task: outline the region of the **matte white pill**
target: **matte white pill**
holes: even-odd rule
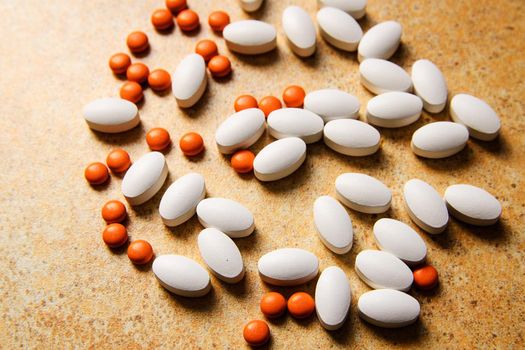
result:
[[[484,101],[476,97],[466,94],[458,94],[453,97],[450,103],[450,114],[454,122],[462,124],[466,126],[471,137],[485,141],[489,141],[493,140],[498,136],[501,126],[500,118],[494,110]]]
[[[309,110],[323,118],[325,123],[337,119],[357,119],[359,115],[360,103],[356,97],[346,92],[336,89],[322,89],[320,90],[312,91],[305,96],[304,103],[304,109]]]
[[[444,201],[436,190],[426,182],[418,179],[411,179],[404,185],[404,196],[406,208],[411,219],[421,228],[431,234],[437,234],[444,231],[448,223],[449,218],[446,206]]]
[[[397,21],[386,21],[375,25],[364,34],[358,48],[358,59],[360,62],[366,59],[370,58],[389,59],[395,52],[399,46],[402,34],[402,27]]]
[[[108,133],[117,133],[126,131],[131,129],[138,125],[140,121],[140,119],[137,106],[129,101],[119,98],[103,98],[92,101],[83,108],[83,117],[90,128],[97,131]]]
[[[335,199],[329,196],[320,196],[314,203],[313,209],[314,217],[314,222],[320,238],[327,248],[337,254],[345,254],[351,249],[353,241],[353,233],[352,222],[350,217],[342,205]]]
[[[289,137],[300,137],[306,144],[317,142],[322,138],[324,123],[322,118],[316,114],[308,110],[300,108],[281,108],[270,113],[267,119],[269,134],[278,139]]]
[[[172,91],[177,103],[179,107],[186,108],[190,107],[196,104],[202,96],[207,86],[207,79],[205,62],[201,55],[195,54],[189,54],[183,58],[172,75]]]
[[[206,193],[204,177],[197,173],[188,173],[171,184],[163,195],[159,207],[159,213],[165,225],[173,227],[181,224],[187,221],[195,214],[198,203],[204,198]]]
[[[381,289],[367,292],[361,295],[357,305],[359,316],[368,322],[374,325],[385,328],[397,328],[406,326],[415,322],[419,316],[420,312],[420,305],[418,301],[408,294],[396,290],[388,289]]]
[[[473,225],[484,226],[492,225],[498,221],[501,215],[502,207],[500,203],[492,194],[481,188],[466,184],[456,184],[448,187],[445,192],[444,197],[450,214],[459,220]]]
[[[241,254],[238,248],[231,238],[222,232],[214,228],[208,228],[201,231],[198,237],[198,247],[202,258],[215,276],[225,282],[230,283],[238,283],[244,276],[245,271]]]
[[[328,330],[335,330],[340,328],[346,320],[349,310],[352,296],[349,281],[342,269],[336,266],[331,266],[323,270],[317,282],[315,293],[316,312],[319,320],[324,328]]]
[[[264,147],[256,156],[253,163],[255,177],[261,181],[274,181],[285,177],[296,171],[302,164],[306,157],[306,144],[302,139],[295,137],[288,137],[273,142]]]
[[[375,289],[388,288],[403,291],[408,291],[412,285],[413,279],[413,274],[409,267],[402,261],[394,255],[386,251],[372,250],[362,250],[357,256],[355,262],[355,269],[357,274],[366,284]]]
[[[411,148],[416,155],[427,158],[443,158],[451,156],[461,151],[466,145],[469,135],[467,128],[461,124],[445,121],[440,122],[436,122],[425,125],[414,132],[411,142]]]
[[[380,94],[391,91],[412,92],[412,80],[406,71],[399,66],[389,61],[383,59],[369,58],[361,62],[359,67],[360,75],[360,80],[363,86],[373,93]]]
[[[222,34],[226,42],[227,47],[232,51],[242,54],[251,55],[261,54],[273,50],[276,46],[276,30],[272,25],[258,20],[244,20],[231,23],[225,27]]]
[[[337,8],[331,7],[324,7],[317,12],[317,20],[322,37],[330,44],[344,51],[355,51],[363,34],[361,27],[353,17],[347,13]]]
[[[353,18],[358,19],[362,18],[365,14],[366,7],[367,3],[367,0],[319,0],[319,4],[322,6],[338,8],[350,14]]]
[[[423,102],[419,97],[409,93],[404,92],[392,91],[376,96],[369,100],[366,113],[367,117],[367,121],[371,124],[381,127],[390,128],[396,128],[406,126],[418,120],[422,112]]]
[[[311,280],[317,276],[319,264],[318,259],[315,255],[305,250],[297,248],[283,248],[275,250],[264,255],[258,260],[258,268],[259,274],[262,280],[267,283],[280,286],[291,286],[303,284]]]
[[[222,122],[216,131],[215,138],[218,148],[221,153],[228,154],[234,153],[237,149],[244,149],[249,147],[255,143],[262,135],[265,129],[265,117],[263,112],[257,108],[249,108],[235,113]]]
[[[382,213],[386,211],[390,208],[392,196],[390,189],[380,181],[375,178],[365,174],[357,173],[344,173],[337,177],[335,184],[337,198],[345,205],[354,210],[365,213]]]
[[[199,202],[196,209],[197,215],[200,223],[206,228],[210,227],[215,228],[225,233],[230,237],[235,238],[245,237],[251,234],[255,228],[253,215],[248,209],[238,202],[229,199],[221,198],[208,198]]]
[[[326,145],[335,151],[345,155],[354,156],[365,156],[373,154],[379,149],[380,143],[380,134],[375,128],[366,123],[352,119],[337,119],[327,123],[324,128],[324,141]]]
[[[253,12],[258,10],[261,6],[263,2],[263,0],[239,0],[239,2],[241,6],[242,9],[247,12]]]
[[[427,248],[425,243],[418,233],[406,224],[400,221],[388,218],[382,218],[375,223],[373,229],[374,236],[376,243],[381,250],[391,253],[400,259],[408,265],[415,265],[422,262],[425,258],[427,253]]]
[[[436,65],[430,61],[425,59],[422,59],[415,62],[412,67],[412,80],[415,94],[419,96],[423,101],[425,110],[431,113],[439,113],[445,108],[448,93],[446,81],[442,73]]]
[[[168,168],[163,154],[159,152],[149,152],[133,163],[126,173],[122,181],[121,188],[123,194],[128,202],[132,205],[139,205],[147,201],[157,193],[163,185],[168,173]]]
[[[187,297],[199,297],[208,293],[211,288],[210,280],[208,272],[200,265],[192,259],[179,255],[169,255],[158,256],[154,261],[152,265],[152,270],[162,286],[172,293]]]
[[[304,57],[310,56],[315,52],[316,46],[316,31],[312,20],[308,14],[303,8],[296,6],[289,6],[284,11],[282,17],[282,25],[289,44],[293,52],[299,56]]]

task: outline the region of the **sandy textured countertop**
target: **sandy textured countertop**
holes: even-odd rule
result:
[[[365,29],[378,22],[395,18],[403,24],[403,44],[392,60],[409,70],[415,59],[426,58],[436,63],[446,76],[451,95],[464,91],[485,99],[500,114],[503,125],[500,139],[489,143],[470,140],[465,150],[446,160],[427,160],[416,157],[408,148],[412,132],[428,122],[448,119],[447,113],[425,115],[414,125],[397,130],[382,130],[382,148],[376,155],[360,159],[338,155],[320,143],[309,146],[306,163],[291,177],[266,185],[249,176],[237,176],[229,166],[229,159],[218,154],[213,137],[217,125],[233,111],[233,98],[242,93],[281,95],[283,87],[297,82],[308,91],[333,86],[357,95],[362,103],[361,116],[371,95],[359,84],[357,56],[336,50],[319,38],[317,55],[304,61],[291,53],[282,34],[280,16],[287,4],[300,4],[314,17],[317,5],[313,0],[270,1],[253,17],[273,23],[278,29],[278,50],[258,57],[241,57],[228,52],[222,39],[210,32],[206,23],[209,12],[224,8],[234,20],[249,18],[234,1],[189,1],[201,17],[202,28],[196,35],[183,35],[179,29],[163,36],[155,32],[148,19],[154,9],[163,6],[163,1],[4,1],[0,3],[1,58],[0,151],[0,232],[1,348],[228,348],[245,348],[241,330],[247,320],[262,317],[257,305],[262,293],[271,288],[258,279],[256,264],[262,254],[280,247],[302,247],[318,255],[322,269],[334,264],[344,269],[354,291],[349,320],[336,332],[326,332],[314,317],[300,322],[288,316],[271,323],[273,349],[351,348],[520,348],[524,346],[525,305],[524,215],[525,129],[525,4],[524,0],[404,1],[369,0],[366,19],[360,22]],[[248,272],[244,281],[231,287],[212,277],[213,291],[206,297],[194,300],[172,296],[157,283],[150,267],[138,268],[130,263],[124,251],[110,252],[101,241],[101,205],[110,198],[122,198],[119,178],[114,175],[108,185],[93,190],[83,179],[83,167],[90,161],[103,161],[110,148],[125,147],[135,160],[148,151],[144,135],[152,126],[166,127],[176,141],[184,133],[194,129],[203,135],[207,148],[202,158],[187,160],[176,145],[167,154],[170,174],[163,191],[174,179],[192,170],[205,175],[209,196],[221,196],[240,201],[254,213],[257,230],[251,237],[237,240]],[[371,228],[379,217],[393,217],[409,223],[400,192],[404,183],[415,176],[431,183],[441,194],[450,183],[472,183],[496,195],[504,207],[500,223],[487,229],[469,226],[452,219],[445,234],[433,237],[421,232],[428,246],[428,259],[439,271],[442,285],[432,293],[410,292],[422,303],[421,319],[414,325],[398,330],[385,330],[368,325],[357,317],[356,299],[369,288],[356,277],[353,267],[357,252],[374,246]],[[232,78],[218,82],[211,79],[202,101],[189,110],[179,110],[171,94],[160,96],[147,89],[141,110],[142,126],[124,134],[111,136],[91,132],[80,115],[84,104],[98,97],[117,96],[121,83],[106,67],[110,54],[125,50],[125,35],[138,28],[149,34],[152,50],[141,60],[151,68],[162,67],[171,71],[202,37],[216,40],[222,53],[231,58],[234,70]],[[384,215],[367,215],[351,212],[355,234],[352,252],[336,257],[322,245],[313,226],[312,205],[317,196],[334,193],[334,180],[339,174],[350,171],[367,173],[383,181],[393,190],[393,207]],[[152,243],[156,254],[179,253],[200,261],[195,238],[202,228],[195,218],[174,230],[163,226],[157,210],[162,191],[148,203],[131,210],[127,225],[132,239],[144,238]],[[297,288],[279,289],[288,295],[297,290],[315,291],[315,281]],[[266,136],[253,147],[257,151],[271,140]]]

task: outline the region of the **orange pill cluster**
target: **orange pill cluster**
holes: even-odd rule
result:
[[[225,77],[230,74],[232,70],[230,61],[227,57],[223,55],[219,55],[218,48],[215,42],[209,39],[199,40],[194,51],[198,54],[202,56],[205,61],[208,65],[208,69],[214,78],[219,78]]]

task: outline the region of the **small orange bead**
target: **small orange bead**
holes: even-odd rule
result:
[[[119,247],[123,245],[127,242],[128,238],[127,230],[122,224],[114,223],[109,225],[104,229],[102,237],[105,244],[111,248],[115,248]]]
[[[191,10],[187,9],[182,11],[177,15],[176,20],[178,25],[182,31],[191,31],[196,29],[199,25],[199,18],[197,13]]]
[[[208,62],[208,68],[213,76],[216,77],[224,77],[231,73],[231,64],[229,59],[225,56],[221,55],[218,55],[214,57]]]
[[[131,261],[133,263],[137,265],[148,264],[146,263],[150,262],[153,256],[153,250],[151,244],[144,240],[137,240],[132,242],[131,242],[128,248],[127,253],[128,257]]]
[[[101,211],[102,217],[106,222],[108,224],[115,223],[119,223],[125,220],[127,216],[127,211],[125,205],[121,202],[117,200],[110,200],[104,204]]]
[[[203,57],[206,63],[207,62],[215,56],[218,55],[218,48],[215,42],[211,40],[207,39],[203,39],[205,40],[200,40],[197,44],[195,48],[195,52]]]
[[[258,106],[264,113],[267,118],[269,114],[275,110],[281,109],[282,107],[281,101],[277,98],[273,96],[267,96],[263,98],[259,102]]]
[[[176,14],[183,10],[187,8],[187,4],[186,0],[166,0],[165,3],[167,8],[174,14]]]
[[[135,31],[128,35],[127,40],[127,45],[131,52],[134,53],[139,53],[143,52],[147,50],[149,46],[149,43],[148,38],[146,34],[140,31]]]
[[[163,91],[169,89],[171,85],[171,79],[170,75],[166,70],[162,69],[156,69],[150,73],[148,77],[148,83],[151,88],[156,91]]]
[[[222,32],[225,26],[227,26],[230,22],[230,18],[228,14],[226,12],[222,11],[214,11],[209,15],[208,22],[213,31]]]
[[[156,30],[166,30],[172,28],[174,24],[172,13],[167,9],[158,9],[153,12],[153,13],[151,17],[151,21]]]
[[[130,156],[125,150],[121,149],[115,149],[108,154],[106,159],[106,163],[110,170],[115,173],[121,173],[126,171],[130,167],[131,163]]]
[[[127,67],[126,76],[129,81],[133,81],[138,83],[142,83],[146,81],[148,79],[149,73],[149,68],[144,64],[139,62],[131,64],[128,68]]]
[[[170,145],[171,141],[168,131],[163,128],[158,127],[152,129],[147,133],[146,138],[147,143],[151,150],[158,151],[162,150],[166,148]]]
[[[140,84],[136,82],[131,81],[123,84],[120,90],[120,97],[129,101],[135,103],[139,102],[143,97],[143,92],[142,88]]]
[[[260,310],[266,317],[271,318],[275,318],[281,316],[285,312],[286,308],[286,301],[283,295],[279,293],[275,292],[270,292],[265,294],[262,298],[260,302]]]
[[[419,288],[424,290],[428,290],[433,288],[437,285],[439,280],[437,271],[432,265],[427,265],[422,267],[418,268],[413,271],[414,281],[414,285]]]
[[[284,102],[287,107],[302,107],[306,93],[302,87],[294,85],[288,87],[284,90],[282,98]]]
[[[118,53],[111,56],[109,62],[110,69],[112,70],[114,74],[122,74],[126,73],[127,68],[131,65],[131,61],[130,56],[124,53]]]
[[[98,185],[103,183],[107,181],[109,177],[109,172],[106,166],[102,163],[98,162],[95,162],[88,165],[85,169],[84,175],[86,179],[90,184],[94,185]]]
[[[231,163],[232,167],[236,172],[241,173],[247,173],[253,171],[253,164],[255,156],[252,151],[246,150],[242,150],[235,152],[231,159]]]
[[[243,336],[245,340],[249,345],[254,346],[258,346],[263,345],[269,340],[270,336],[270,330],[267,323],[261,320],[252,320],[246,324],[243,330]]]
[[[295,292],[288,300],[287,306],[291,315],[297,318],[305,318],[311,315],[315,309],[315,303],[313,298],[309,294],[302,292]]]
[[[189,132],[182,136],[179,142],[179,145],[183,153],[187,156],[193,156],[197,155],[202,152],[204,148],[204,144],[203,139],[198,133],[193,132]]]
[[[236,112],[238,112],[245,109],[252,108],[257,108],[258,106],[257,100],[252,96],[250,95],[242,95],[238,97],[237,98],[234,103],[234,108]]]

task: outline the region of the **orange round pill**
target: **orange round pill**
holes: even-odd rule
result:
[[[428,290],[434,288],[438,283],[439,279],[437,270],[433,266],[429,265],[425,265],[425,266],[418,268],[413,271],[414,281],[414,285],[419,288],[424,290]]]
[[[242,95],[238,97],[237,98],[234,103],[234,108],[236,112],[238,112],[245,109],[252,108],[257,108],[258,106],[257,101],[253,96],[249,95]]]
[[[236,172],[241,173],[247,173],[253,171],[253,164],[255,156],[250,150],[242,150],[235,152],[231,159],[231,163],[232,167]]]
[[[139,265],[146,264],[152,260],[153,254],[153,250],[151,244],[144,240],[137,240],[130,243],[127,250],[127,254],[132,263]]]
[[[222,11],[215,11],[210,14],[208,18],[208,22],[213,31],[222,32],[225,26],[227,26],[230,22],[230,18],[228,14],[226,12]]]
[[[143,91],[141,86],[138,82],[130,81],[123,84],[120,90],[120,97],[129,101],[135,103],[139,102],[143,97]]]
[[[270,330],[267,323],[261,320],[252,320],[246,324],[243,330],[243,336],[245,340],[249,345],[256,346],[264,345],[268,341],[270,337]]]
[[[221,55],[218,55],[214,57],[208,62],[208,68],[213,76],[216,77],[224,77],[231,73],[231,64],[229,59],[225,56]]]
[[[267,96],[263,98],[259,102],[258,106],[264,113],[267,118],[269,114],[275,110],[282,108],[282,106],[281,101],[277,98],[273,96]]]
[[[121,173],[126,171],[130,167],[131,163],[130,156],[125,150],[121,149],[115,149],[108,154],[106,158],[106,163],[110,170],[115,173]]]
[[[168,131],[163,128],[158,127],[152,129],[148,132],[146,136],[146,140],[148,145],[151,150],[158,151],[162,150],[166,148],[170,145],[171,141]]]
[[[183,31],[191,31],[196,29],[199,25],[199,18],[197,13],[196,12],[189,9],[187,9],[182,11],[177,15],[176,20],[178,25],[181,29]]]
[[[131,64],[131,59],[128,54],[122,53],[118,53],[111,56],[109,62],[110,69],[112,70],[114,74],[122,74],[126,73],[127,69]]]
[[[169,89],[171,85],[171,77],[169,73],[165,70],[163,69],[155,69],[149,74],[148,79],[148,83],[151,88],[156,91],[163,91]]]
[[[301,86],[293,85],[288,87],[284,90],[282,98],[284,102],[287,107],[302,107],[303,105],[304,99],[306,94],[304,90]]]
[[[271,318],[275,318],[281,316],[285,312],[286,308],[286,301],[283,295],[279,293],[275,292],[270,292],[265,294],[262,298],[260,302],[260,310],[266,317]]]
[[[130,33],[127,38],[127,45],[131,52],[134,53],[139,53],[143,52],[147,50],[149,46],[149,43],[148,38],[146,34],[140,31],[137,31]]]
[[[198,133],[193,132],[189,132],[182,136],[179,142],[179,145],[183,153],[187,156],[194,156],[202,152],[204,148],[204,144],[203,139]]]
[[[90,184],[94,185],[98,185],[103,183],[107,181],[109,177],[109,172],[106,166],[102,163],[98,162],[95,162],[90,164],[85,168],[84,175],[86,179]]]
[[[315,303],[313,298],[308,294],[304,292],[295,292],[288,300],[287,306],[291,315],[297,318],[305,318],[311,315],[315,308]]]
[[[176,14],[183,10],[187,8],[187,1],[185,0],[166,0],[165,3],[167,8],[174,14]]]
[[[108,224],[115,223],[119,223],[125,220],[127,216],[127,211],[125,205],[121,202],[117,200],[110,200],[104,204],[101,211],[102,217],[106,222]]]
[[[144,64],[140,62],[137,62],[132,64],[128,67],[126,72],[126,76],[129,81],[133,81],[138,83],[142,83],[146,81],[148,79],[149,73],[149,68]]]
[[[203,39],[205,40],[200,40],[197,44],[195,48],[195,52],[203,57],[206,63],[207,62],[215,56],[218,55],[218,48],[215,42],[211,40],[207,39]]]
[[[153,12],[153,13],[151,17],[151,21],[156,30],[166,30],[172,28],[174,24],[172,13],[167,9],[158,9]]]
[[[128,238],[127,230],[122,224],[118,223],[112,223],[107,226],[104,230],[102,236],[104,242],[111,248],[115,248],[119,247],[123,245],[127,242]]]

